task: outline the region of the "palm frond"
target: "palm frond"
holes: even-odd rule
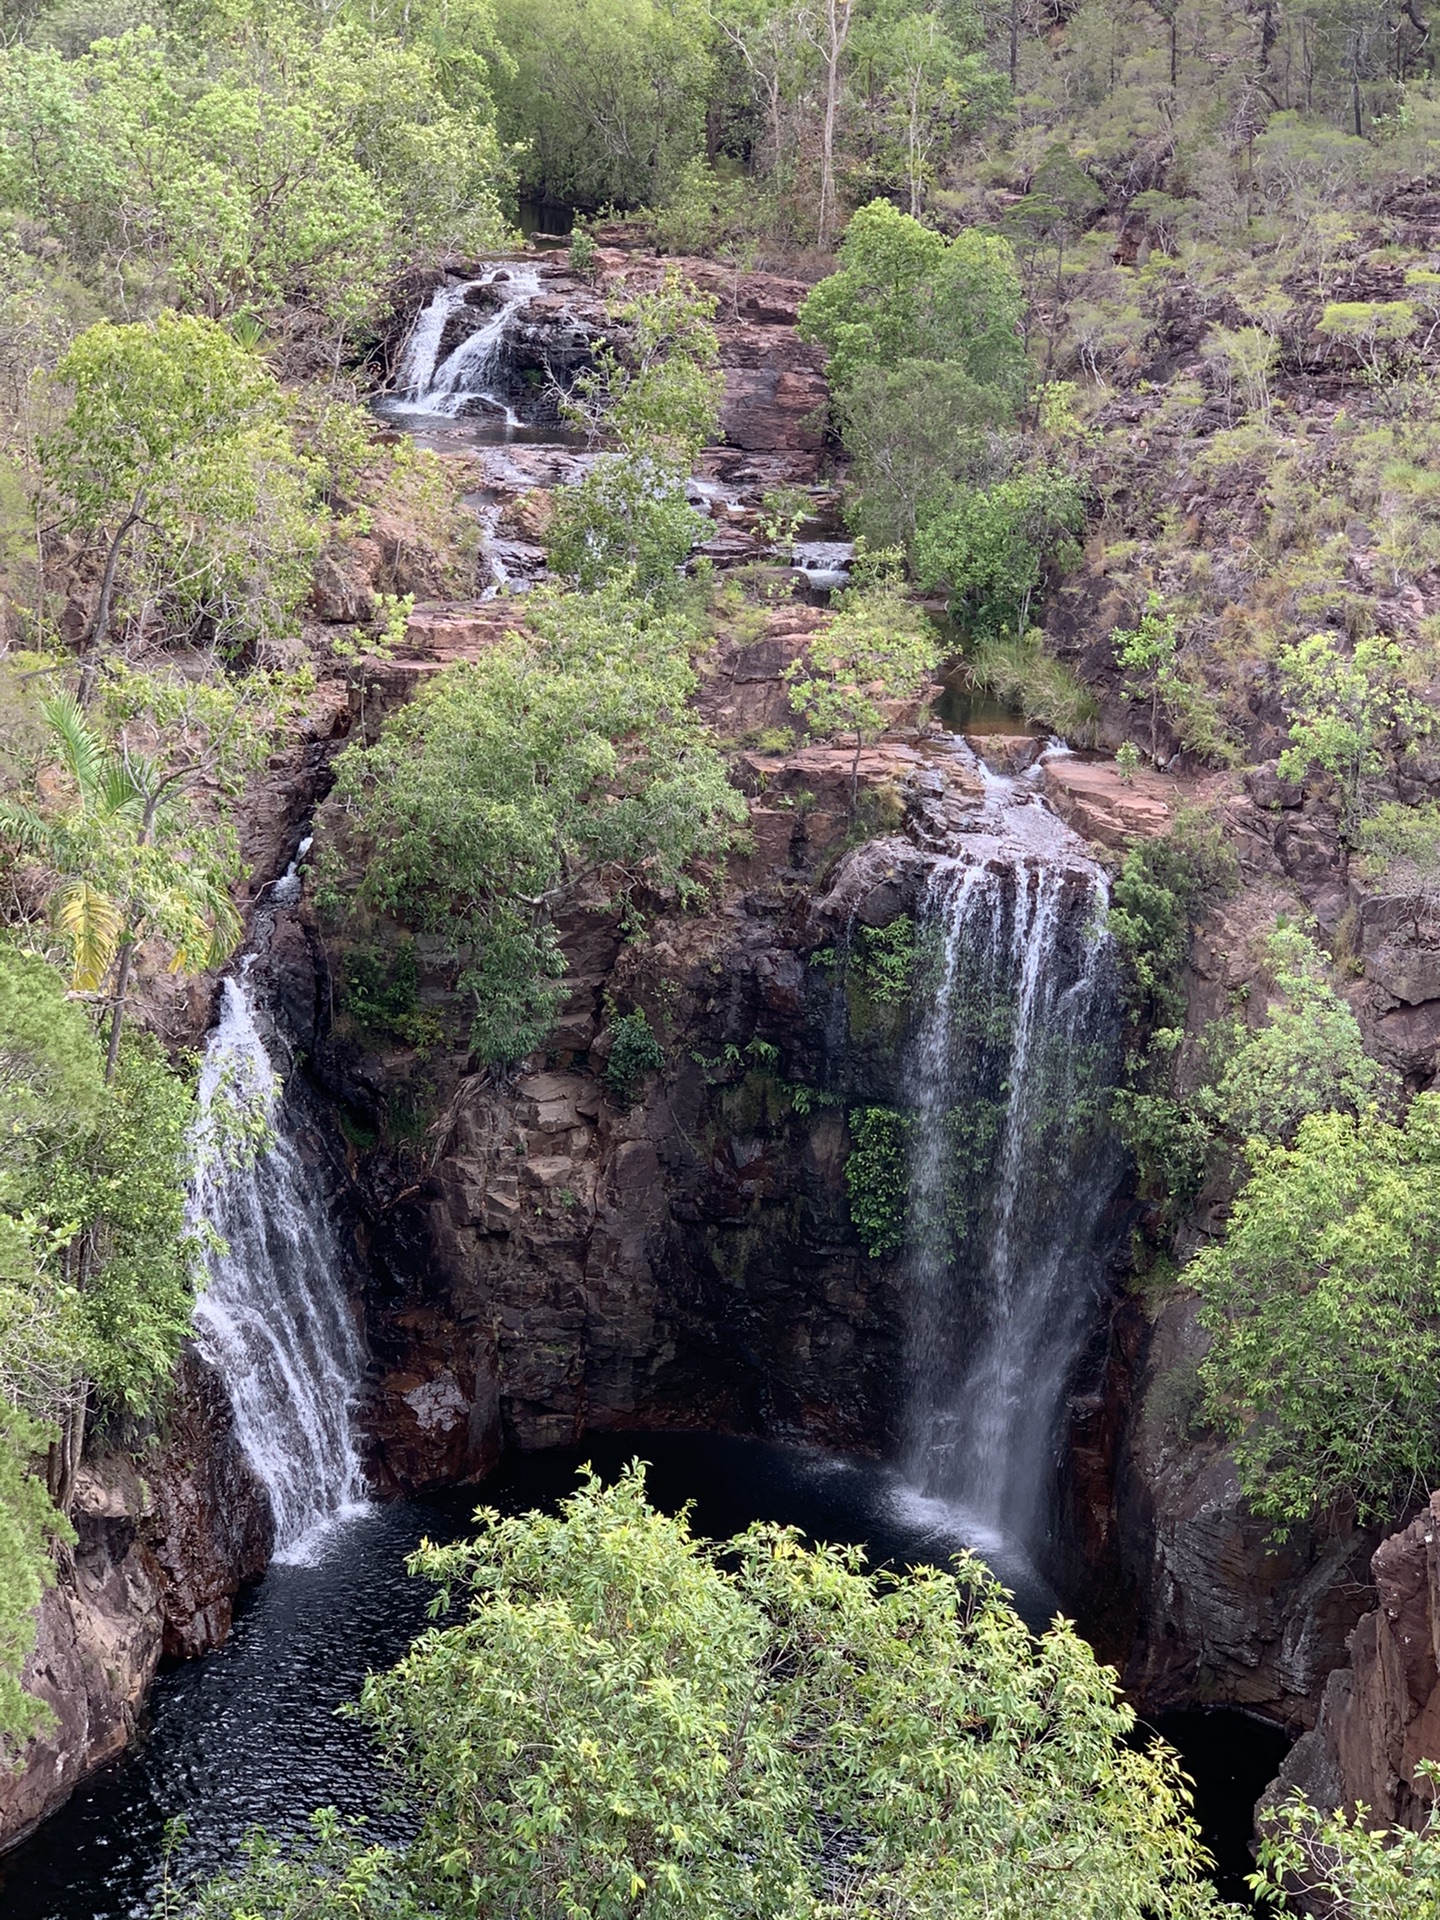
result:
[[[65,765],[76,781],[85,805],[93,805],[99,798],[109,757],[99,737],[89,723],[78,701],[67,691],[62,691],[41,702],[41,711],[59,740]]]
[[[54,895],[52,904],[56,923],[71,944],[73,991],[98,991],[113,963],[123,925],[123,915],[117,904],[80,877],[64,882]]]
[[[150,762],[143,762],[139,778],[134,767],[113,753],[106,753],[103,757],[95,799],[100,810],[109,818],[126,812],[143,813],[149,790],[142,775],[150,771]]]
[[[7,840],[22,851],[43,858],[54,858],[64,832],[30,808],[8,801],[0,800],[0,838]]]

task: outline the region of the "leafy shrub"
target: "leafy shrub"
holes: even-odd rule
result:
[[[652,1030],[643,1008],[616,1018],[610,1024],[611,1050],[603,1072],[604,1082],[616,1104],[627,1111],[635,1105],[645,1075],[664,1066],[665,1058],[664,1049]]]
[[[404,937],[392,951],[370,946],[353,949],[344,958],[344,1008],[360,1027],[379,1036],[393,1036],[409,1046],[425,1051],[443,1038],[441,1024],[434,1015],[422,1013],[419,997],[419,964],[415,939]]]
[[[1293,1146],[1254,1145],[1250,1177],[1237,1199],[1225,1238],[1203,1248],[1185,1271],[1202,1298],[1202,1322],[1214,1340],[1202,1367],[1207,1415],[1234,1444],[1242,1487],[1253,1508],[1283,1535],[1293,1524],[1333,1510],[1352,1510],[1361,1521],[1393,1519],[1440,1471],[1440,1095],[1422,1094],[1398,1126],[1370,1108],[1359,1115],[1320,1113],[1301,1120]]]
[[[1238,879],[1238,862],[1219,825],[1196,810],[1178,810],[1168,834],[1140,842],[1129,850],[1113,886],[1107,924],[1123,963],[1127,997],[1132,1014],[1171,1027],[1183,1019],[1185,1004],[1182,982],[1192,926],[1212,902],[1233,891]]]
[[[1084,504],[1074,480],[1057,469],[1044,469],[997,482],[989,488],[958,492],[919,522],[915,542],[915,572],[922,587],[945,586],[953,614],[974,634],[1022,636],[1029,630],[1031,605],[1047,569],[1064,569],[1080,558],[1075,536],[1084,529]]]
[[[349,1877],[326,1851],[344,1831],[339,1822],[277,1863],[274,1849],[182,1908],[195,1920],[302,1913],[367,1920],[509,1914],[817,1920],[839,1914],[985,1914],[1006,1920],[1195,1920],[1218,1911],[1176,1757],[1160,1744],[1139,1743],[1113,1677],[1063,1620],[1033,1639],[984,1568],[963,1555],[952,1569],[869,1574],[854,1549],[807,1548],[794,1532],[763,1526],[715,1547],[648,1506],[638,1464],[607,1490],[591,1475],[556,1515],[480,1513],[478,1538],[450,1548],[423,1547],[410,1564],[460,1607],[456,1623],[425,1632],[394,1672],[367,1680],[360,1710],[417,1807],[419,1833],[394,1866],[355,1837]]]
[[[851,1112],[850,1123],[851,1148],[844,1171],[851,1219],[871,1259],[898,1252],[905,1244],[908,1203],[908,1149],[911,1121],[906,1115],[885,1107],[867,1107]]]
[[[375,746],[349,748],[338,764],[337,793],[364,864],[357,900],[435,938],[458,964],[460,989],[473,997],[472,1045],[489,1061],[514,1061],[540,1045],[563,998],[563,963],[550,916],[587,879],[603,879],[618,898],[642,884],[686,888],[685,864],[697,855],[727,847],[747,813],[689,703],[694,684],[686,628],[646,606],[617,597],[535,596],[527,604],[527,632],[512,634],[477,661],[448,669],[388,721]]]
[[[1364,879],[1373,882],[1387,881],[1394,887],[1413,887],[1420,891],[1432,889],[1440,872],[1440,804],[1429,802],[1412,807],[1396,802],[1385,802],[1359,827],[1356,837],[1356,866]]]

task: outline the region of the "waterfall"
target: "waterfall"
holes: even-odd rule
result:
[[[511,320],[540,292],[541,280],[536,268],[511,262],[488,269],[478,280],[441,285],[416,321],[397,374],[397,397],[406,410],[453,418],[467,412],[478,399],[503,412],[507,425],[518,425],[517,417],[506,401],[487,391],[500,363]],[[469,291],[478,286],[494,287],[501,301],[489,317],[442,358],[440,353],[449,321],[466,304]]]
[[[197,1347],[220,1374],[232,1404],[237,1439],[269,1496],[275,1527],[276,1560],[304,1562],[333,1522],[364,1510],[365,1484],[351,1419],[366,1356],[340,1283],[342,1265],[324,1194],[285,1132],[279,1082],[260,1031],[246,968],[224,981],[221,1014],[207,1041],[200,1074],[196,1172],[191,1195],[192,1216],[209,1224],[225,1244],[209,1256],[209,1279],[193,1314]],[[239,1163],[223,1151],[228,1115],[263,1114],[272,1140],[257,1160]]]
[[[1103,933],[1104,879],[1090,864],[987,843],[973,860],[947,860],[934,869],[919,920],[923,1011],[916,1022],[906,1076],[912,1099],[909,1268],[910,1397],[904,1476],[913,1493],[944,1506],[981,1550],[999,1539],[1030,1554],[1043,1539],[1063,1401],[1103,1278],[1102,1218],[1117,1172],[1101,1098],[1114,1073],[1117,1023],[1109,944]]]

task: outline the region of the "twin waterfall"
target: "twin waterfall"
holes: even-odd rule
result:
[[[191,1211],[221,1238],[193,1316],[197,1347],[221,1376],[232,1404],[237,1439],[268,1494],[274,1518],[276,1560],[302,1563],[311,1558],[332,1523],[364,1510],[365,1481],[351,1422],[366,1356],[342,1287],[343,1266],[324,1193],[283,1129],[279,1083],[259,1028],[252,990],[244,971],[224,981],[221,1014],[207,1041],[200,1078],[197,1170],[192,1188]],[[264,1118],[271,1143],[253,1162],[226,1151],[227,1121],[246,1114]]]
[[[1109,943],[1103,932],[1104,877],[1027,786],[990,777],[988,815],[958,854],[937,859],[918,910],[915,1010],[900,1075],[909,1109],[909,1232],[904,1278],[909,1344],[909,1392],[901,1471],[905,1496],[1000,1567],[1044,1560],[1065,1396],[1104,1281],[1106,1207],[1117,1183],[1117,1149],[1103,1098],[1115,1075],[1119,1022]],[[238,1440],[271,1499],[278,1559],[307,1560],[334,1520],[363,1509],[366,1485],[352,1426],[366,1355],[343,1285],[344,1264],[321,1186],[285,1132],[278,1086],[245,964],[223,987],[222,1011],[205,1050],[193,1212],[220,1236],[195,1313],[196,1344],[221,1375],[232,1403]],[[236,1114],[264,1115],[271,1142],[257,1159],[225,1152]],[[289,905],[288,876],[276,887],[276,909]]]

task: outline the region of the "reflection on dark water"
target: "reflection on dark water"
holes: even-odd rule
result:
[[[1046,738],[1045,730],[1025,720],[1021,711],[1008,705],[986,691],[975,686],[962,666],[945,674],[941,680],[942,692],[933,707],[934,714],[948,731],[959,734],[1002,734]]]
[[[582,1447],[509,1459],[483,1487],[392,1505],[344,1527],[318,1566],[274,1567],[238,1608],[234,1636],[223,1650],[165,1673],[153,1689],[142,1738],[129,1755],[90,1781],[25,1847],[0,1859],[0,1914],[7,1920],[130,1920],[145,1913],[158,1881],[164,1823],[182,1814],[190,1828],[181,1868],[212,1871],[230,1860],[249,1826],[293,1827],[317,1804],[367,1815],[378,1838],[400,1838],[405,1830],[362,1731],[336,1712],[357,1694],[365,1672],[392,1664],[424,1624],[429,1589],[404,1573],[403,1558],[422,1538],[458,1538],[481,1500],[510,1512],[551,1505],[574,1487],[576,1466],[588,1458],[608,1477],[636,1454],[652,1463],[648,1484],[656,1503],[671,1511],[690,1501],[697,1531],[724,1538],[758,1519],[798,1525],[813,1539],[864,1544],[874,1564],[943,1563],[969,1539],[984,1552],[1033,1625],[1042,1625],[1056,1600],[1002,1540],[979,1541],[950,1509],[914,1497],[877,1464],[710,1435],[597,1436]]]
[[[1285,1729],[1240,1709],[1216,1709],[1173,1712],[1158,1716],[1152,1725],[1176,1749],[1195,1784],[1195,1813],[1215,1862],[1215,1877],[1221,1896],[1249,1906],[1251,1897],[1244,1878],[1255,1869],[1250,1850],[1255,1803],[1277,1773],[1293,1739]]]

